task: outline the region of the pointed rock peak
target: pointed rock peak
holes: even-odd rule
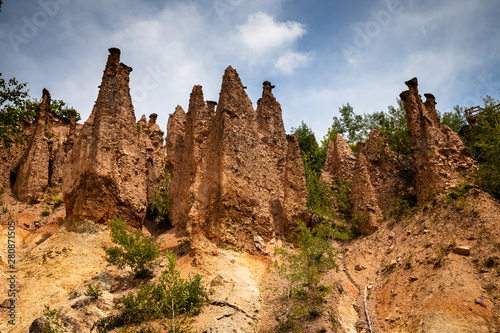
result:
[[[144,114],[143,114],[139,121],[138,122],[138,123],[145,124],[147,123],[146,115]]]
[[[337,150],[349,155],[355,159],[354,154],[352,151],[351,147],[349,145],[342,136],[338,133],[337,132],[335,144],[336,143]]]
[[[232,88],[238,88],[244,91],[244,87],[238,74],[237,71],[230,66],[228,66],[225,71],[224,75],[223,76],[222,84],[223,88],[228,85]]]
[[[248,96],[237,72],[230,66],[226,68],[222,81],[222,85],[217,110],[228,114],[232,118],[238,117],[238,115],[246,114],[250,116],[254,111],[251,100]]]
[[[38,118],[41,119],[41,118],[45,118],[48,116],[50,108],[51,98],[50,94],[48,90],[44,88],[42,91],[42,100],[40,106],[40,113]]]
[[[45,87],[42,91],[42,103],[47,100],[48,100],[50,104],[50,101],[51,97],[49,92]]]
[[[190,96],[189,107],[188,112],[191,112],[195,111],[199,113],[201,107],[202,109],[205,105],[205,102],[202,87],[201,85],[194,85]]]
[[[175,111],[174,110],[174,115],[177,114],[185,114],[185,112],[181,106],[179,105],[177,105]]]

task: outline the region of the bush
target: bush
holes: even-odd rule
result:
[[[84,295],[96,300],[102,295],[102,291],[98,284],[89,283],[89,284],[86,291],[85,291]]]
[[[111,247],[102,246],[107,255],[107,262],[116,266],[121,269],[128,266],[133,270],[137,278],[145,278],[150,276],[160,254],[158,245],[153,238],[143,236],[141,230],[138,230],[134,233],[127,227],[126,222],[120,219],[110,220],[111,230],[111,239],[113,243],[120,245]]]
[[[61,321],[60,314],[56,309],[52,310],[50,308],[46,303],[43,308],[45,308],[43,312],[44,318],[45,316],[44,328],[43,332],[46,333],[63,333],[65,332],[64,327]]]
[[[207,291],[204,287],[201,275],[197,274],[187,279],[181,279],[179,270],[175,269],[176,261],[175,255],[170,252],[166,253],[169,263],[167,269],[162,272],[156,284],[142,284],[136,294],[130,293],[123,298],[123,305],[116,307],[121,311],[118,315],[106,317],[101,319],[95,323],[92,329],[96,328],[98,333],[102,333],[127,324],[148,322],[152,320],[163,319],[165,328],[170,332],[189,332],[191,320],[189,318],[201,312],[203,306],[207,303],[208,297]]]
[[[303,324],[303,320],[320,316],[324,309],[324,297],[331,290],[330,286],[320,285],[321,277],[330,269],[339,269],[335,262],[336,252],[331,244],[330,236],[333,231],[327,223],[322,223],[311,231],[303,222],[299,221],[294,238],[295,244],[299,247],[298,252],[287,251],[283,248],[276,248],[275,253],[280,259],[273,263],[276,273],[280,279],[284,280],[283,287],[276,290],[279,296],[276,300],[275,315],[279,325],[278,330],[282,332],[294,330]]]
[[[168,189],[170,180],[170,176],[168,166],[165,166],[164,171],[164,176],[161,182],[160,188],[156,190],[153,196],[148,203],[147,212],[147,216],[152,219],[161,226],[170,226],[169,219],[168,217],[171,199],[168,193]]]

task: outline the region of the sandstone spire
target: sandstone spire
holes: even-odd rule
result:
[[[119,217],[128,220],[131,225],[140,226],[146,213],[146,189],[144,159],[141,155],[138,140],[138,134],[135,116],[129,89],[129,74],[133,69],[120,62],[120,50],[111,47],[98,96],[91,115],[82,127],[81,134],[71,152],[69,161],[66,166],[63,189],[66,208],[68,218],[87,218],[97,222],[104,223],[111,219]]]
[[[430,199],[438,192],[456,186],[461,176],[460,171],[470,170],[475,167],[469,151],[465,147],[457,134],[446,125],[441,126],[435,107],[436,103],[433,94],[425,94],[427,102],[423,103],[418,92],[418,80],[414,78],[405,82],[409,89],[400,94],[406,113],[407,123],[412,154],[415,167],[415,183],[418,201],[424,201]]]
[[[48,90],[43,89],[43,94],[34,131],[31,136],[29,144],[20,162],[16,180],[13,189],[14,194],[22,201],[29,201],[27,200],[37,201],[42,200],[44,196],[44,191],[49,184],[49,147],[46,135],[49,121],[49,114],[51,98]]]
[[[179,107],[169,119],[167,135],[168,162],[171,173],[170,193],[172,200],[170,216],[172,224],[186,227],[191,234],[204,237],[251,251],[264,250],[261,244],[256,245],[255,238],[264,242],[281,237],[292,229],[293,221],[305,207],[307,198],[304,173],[298,146],[294,140],[287,141],[281,116],[281,107],[272,94],[270,82],[264,82],[263,97],[259,100],[257,111],[254,110],[237,73],[232,67],[228,67],[224,74],[218,103],[204,101],[201,86],[194,86],[187,115]],[[214,116],[213,110],[217,103],[217,108]]]
[[[328,144],[325,162],[324,170],[330,178],[336,181],[340,175],[343,182],[347,182],[351,180],[356,162],[356,158],[353,153],[350,147],[340,134],[338,132],[335,141],[330,141]]]

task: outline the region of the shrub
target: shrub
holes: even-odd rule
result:
[[[46,210],[45,210],[41,212],[41,216],[44,217],[48,216],[50,215],[50,211]]]
[[[175,255],[170,252],[166,253],[169,263],[167,269],[163,271],[157,282],[153,284],[145,284],[141,285],[136,293],[129,293],[123,299],[123,304],[117,307],[120,311],[119,315],[105,317],[96,322],[92,328],[96,328],[98,333],[102,333],[127,324],[148,322],[157,319],[163,319],[163,326],[170,332],[189,332],[191,320],[189,318],[201,312],[203,306],[207,303],[208,297],[207,291],[204,287],[201,275],[197,274],[187,279],[181,279],[179,270],[175,269],[176,261]]]
[[[43,332],[46,333],[63,333],[65,332],[64,327],[61,321],[60,314],[56,309],[52,310],[50,308],[46,303],[43,308],[45,308],[43,312],[44,318],[45,316],[44,328]]]
[[[147,212],[147,216],[152,219],[154,219],[157,224],[169,226],[169,221],[168,216],[170,205],[171,200],[168,191],[169,184],[170,180],[170,176],[168,166],[165,166],[163,179],[162,179],[160,187],[157,189],[148,203]]]
[[[89,283],[89,284],[86,291],[85,291],[84,295],[92,298],[93,299],[97,299],[102,295],[102,291],[98,284]]]
[[[294,238],[295,244],[299,247],[298,252],[287,251],[283,248],[276,248],[275,253],[280,259],[272,264],[279,278],[285,282],[280,289],[275,290],[278,294],[277,303],[275,309],[275,315],[278,322],[278,330],[281,332],[294,330],[303,324],[301,320],[320,316],[323,311],[324,296],[331,290],[330,286],[320,286],[321,279],[328,269],[338,268],[335,262],[336,252],[331,244],[330,236],[332,232],[330,225],[323,222],[311,231],[303,222],[299,221]]]
[[[113,243],[120,245],[111,247],[102,246],[107,255],[107,262],[116,266],[121,269],[128,266],[133,270],[137,278],[145,278],[150,276],[160,254],[158,245],[152,237],[144,237],[141,230],[138,230],[134,233],[127,227],[126,222],[120,219],[110,220],[111,230],[111,239]]]

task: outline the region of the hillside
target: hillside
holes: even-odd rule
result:
[[[281,106],[272,93],[274,86],[265,80],[255,111],[236,70],[229,66],[224,73],[218,102],[204,100],[202,86],[193,86],[187,113],[179,105],[170,116],[165,137],[153,114],[136,119],[129,88],[129,74],[133,69],[120,62],[120,50],[111,47],[94,109],[83,125],[50,115],[50,93],[45,90],[37,119],[23,128],[26,141],[9,148],[1,147],[0,160],[2,194],[0,264],[1,332],[42,332],[44,304],[58,311],[66,332],[88,332],[99,319],[118,315],[129,294],[136,295],[146,284],[158,283],[170,264],[166,249],[175,253],[180,277],[187,280],[200,273],[209,296],[202,311],[192,317],[192,332],[275,332],[279,331],[338,332],[500,332],[500,202],[479,187],[475,175],[480,166],[456,132],[440,122],[433,94],[426,94],[422,102],[416,77],[406,82],[408,89],[400,95],[406,115],[411,166],[401,164],[382,132],[372,130],[366,142],[349,145],[339,133],[329,143],[321,175],[334,217],[310,208],[311,170],[303,162],[300,137],[285,134]],[[120,269],[106,261],[104,246],[113,246],[110,221],[117,218],[127,221],[128,226],[155,240],[161,254],[151,276],[139,279],[130,268]],[[296,264],[298,273],[324,264],[305,281],[303,275],[290,278],[279,272],[282,263]],[[145,332],[138,318],[122,323],[109,332],[121,332],[124,325],[131,332]],[[84,293],[95,283],[103,292],[96,300]],[[341,207],[340,190],[348,187],[349,210]],[[151,318],[151,331],[166,332],[158,318]],[[305,232],[312,249],[297,245]],[[327,250],[311,254],[315,243]],[[345,229],[358,232],[345,237]],[[169,312],[163,320],[172,324]],[[180,321],[182,311],[174,316]]]

